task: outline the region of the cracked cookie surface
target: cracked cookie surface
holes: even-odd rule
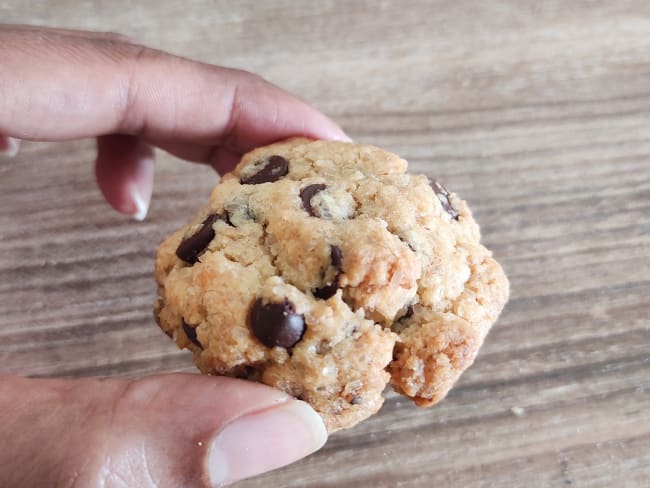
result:
[[[156,256],[156,277],[160,293],[154,310],[159,325],[182,348],[190,349],[201,372],[252,379],[276,387],[310,403],[323,419],[329,432],[349,427],[378,411],[383,401],[382,393],[387,383],[422,407],[440,401],[463,371],[471,365],[486,335],[508,299],[508,282],[500,266],[480,243],[480,232],[465,202],[428,177],[406,173],[407,161],[371,145],[292,139],[248,152],[233,172],[225,175],[213,191],[209,201],[190,224],[165,239]]]

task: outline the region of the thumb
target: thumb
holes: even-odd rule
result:
[[[4,446],[0,453],[0,486],[137,486],[141,487],[222,486],[293,462],[320,448],[327,436],[322,420],[307,404],[261,384],[226,378],[179,374],[153,377],[132,381],[113,379],[51,380],[27,379],[11,376],[0,377],[0,438]]]

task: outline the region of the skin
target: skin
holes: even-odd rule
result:
[[[97,139],[96,179],[108,203],[117,210],[140,220],[145,217],[152,191],[155,146],[188,161],[209,164],[222,173],[232,169],[241,154],[256,147],[297,134],[322,139],[349,140],[336,124],[310,106],[251,73],[199,63],[142,46],[118,35],[112,34],[0,25],[0,155],[1,160],[18,152],[20,140],[59,141],[93,137]],[[265,386],[237,380],[193,375],[162,375],[135,380],[117,379],[43,380],[0,375],[0,486],[162,486],[218,486],[287,464],[319,448],[327,439],[321,421],[307,405]]]

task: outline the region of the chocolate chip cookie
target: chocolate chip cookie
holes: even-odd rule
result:
[[[508,282],[500,266],[480,243],[479,229],[465,203],[434,179],[406,173],[407,161],[371,145],[291,139],[247,153],[233,172],[224,176],[213,191],[208,203],[188,225],[168,237],[158,249],[155,271],[160,294],[154,310],[159,325],[180,347],[192,350],[197,367],[205,373],[237,377],[263,382],[310,403],[320,413],[329,431],[350,427],[378,411],[383,401],[382,393],[387,383],[422,407],[440,401],[465,369],[471,365],[484,338],[508,299]]]

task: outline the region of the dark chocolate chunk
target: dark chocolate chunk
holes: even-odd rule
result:
[[[341,271],[342,269],[342,253],[339,247],[331,244],[330,249],[331,263],[337,270]]]
[[[358,395],[351,395],[353,396],[349,399],[349,403],[352,405],[357,405],[361,403],[361,397]]]
[[[454,208],[451,203],[450,198],[450,193],[444,186],[434,179],[430,179],[430,184],[433,190],[437,196],[441,203],[443,208],[453,219],[458,220],[459,214]]]
[[[324,184],[312,184],[303,188],[300,192],[300,196],[304,208],[310,216],[318,217],[314,212],[313,208],[311,205],[311,199],[318,193],[328,187]]]
[[[331,283],[315,289],[313,292],[314,297],[326,300],[335,295],[339,287],[337,278]]]
[[[203,349],[203,347],[199,341],[197,337],[196,329],[192,326],[183,321],[182,327],[186,335],[191,342],[202,349]]]
[[[342,270],[342,254],[340,248],[334,245],[330,245],[330,257],[332,266],[337,270],[335,277],[332,282],[316,289],[312,292],[314,296],[321,299],[328,299],[334,295],[339,288],[338,280]]]
[[[295,306],[292,302],[285,298],[281,303],[270,303],[264,304],[261,299],[257,299],[253,304],[250,311],[249,320],[249,324],[254,334],[262,343],[268,347],[273,347],[277,346],[289,349],[299,342],[303,335],[305,330],[304,316],[296,313]]]
[[[289,162],[283,157],[278,155],[274,155],[269,157],[266,164],[256,173],[240,180],[241,184],[250,184],[252,185],[273,182],[278,180],[289,173]]]
[[[197,263],[199,254],[204,250],[215,236],[215,232],[213,228],[214,223],[222,217],[217,214],[212,214],[205,219],[200,229],[193,235],[187,238],[181,242],[176,251],[176,255],[182,260],[190,264]]]

